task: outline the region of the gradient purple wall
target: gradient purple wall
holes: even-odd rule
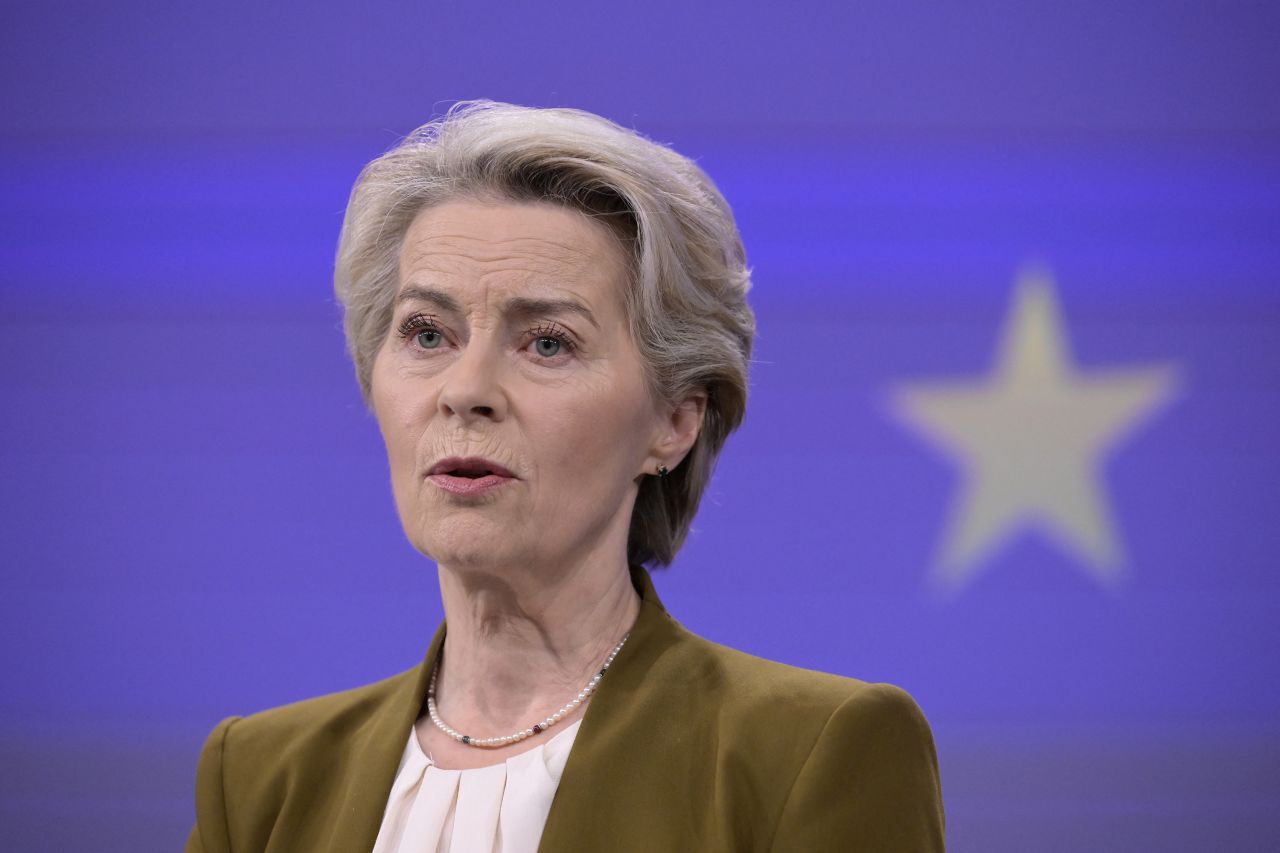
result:
[[[219,718],[366,683],[416,664],[440,616],[433,569],[403,540],[376,427],[359,402],[331,292],[331,261],[346,194],[361,165],[459,97],[593,109],[694,155],[735,204],[754,269],[759,339],[747,425],[729,444],[686,550],[657,585],[671,611],[695,632],[770,658],[904,686],[918,698],[937,734],[953,851],[1267,850],[1280,830],[1280,571],[1280,50],[1280,12],[1255,3],[683,4],[631,6],[548,4],[45,4],[3,9],[0,247],[1,462],[0,607],[5,686],[0,698],[0,846],[10,850],[177,850],[191,822],[195,757]],[[980,523],[981,439],[941,407],[929,428],[905,409],[909,389],[970,391],[993,376],[1024,272],[1047,269],[1080,408],[1046,426],[1028,408],[1007,410],[1044,453],[1094,487],[1077,499],[1049,485],[1040,512],[998,524],[948,588],[935,584],[951,526]],[[1103,431],[1089,380],[1149,368],[1126,387],[1135,404]],[[1107,439],[1087,456],[1068,452],[1090,434]],[[1046,475],[1032,456],[1025,483]]]

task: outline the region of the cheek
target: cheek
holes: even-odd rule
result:
[[[416,470],[415,460],[419,431],[415,419],[420,409],[420,399],[416,404],[409,394],[404,394],[393,376],[390,380],[383,374],[379,374],[375,363],[374,383],[370,393],[375,417],[386,448],[393,485],[399,491],[406,482],[414,477]]]
[[[643,455],[646,410],[631,396],[619,395],[614,388],[600,392],[580,395],[560,401],[550,412],[546,424],[545,444],[552,452],[547,455],[558,470],[555,480],[573,479],[574,485],[593,493],[623,489],[630,483],[638,455]]]

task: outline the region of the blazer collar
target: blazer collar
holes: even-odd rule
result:
[[[616,789],[620,756],[625,764],[627,750],[649,748],[636,744],[638,730],[651,738],[654,732],[644,730],[645,709],[661,703],[664,688],[649,678],[658,662],[679,643],[683,629],[664,609],[646,570],[632,566],[632,581],[642,598],[640,611],[627,643],[623,646],[587,707],[556,792],[538,848],[541,853],[582,850],[584,838],[605,839],[611,831],[625,836],[629,830],[643,832],[643,817],[627,809],[625,793]],[[610,813],[610,809],[621,809],[621,814]],[[626,819],[634,823],[624,827]]]
[[[366,721],[358,725],[348,741],[354,759],[340,786],[340,808],[327,848],[334,853],[373,849],[409,731],[424,711],[427,686],[446,634],[446,623],[440,623],[422,661],[417,667],[391,679],[393,683],[388,701],[379,703]],[[631,634],[589,704],[575,739],[560,787],[568,776],[591,780],[593,767],[605,759],[602,753],[614,734],[609,727],[609,706],[616,695],[620,701],[638,685],[674,624],[660,601],[646,569],[632,565],[631,580],[641,597],[641,608]],[[540,850],[572,849],[575,799],[558,795],[553,802]]]

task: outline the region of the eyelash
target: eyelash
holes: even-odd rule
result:
[[[416,313],[407,318],[399,325],[397,332],[400,338],[408,342],[421,332],[430,331],[443,335],[436,318],[431,315]],[[571,354],[577,350],[577,344],[567,332],[555,323],[545,323],[529,330],[526,334],[532,336],[532,340],[549,339],[557,341]]]

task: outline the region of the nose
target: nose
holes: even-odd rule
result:
[[[455,417],[468,424],[481,419],[500,420],[506,417],[507,399],[501,382],[499,358],[495,347],[473,337],[443,374],[443,382],[438,399],[439,411],[447,417]]]

